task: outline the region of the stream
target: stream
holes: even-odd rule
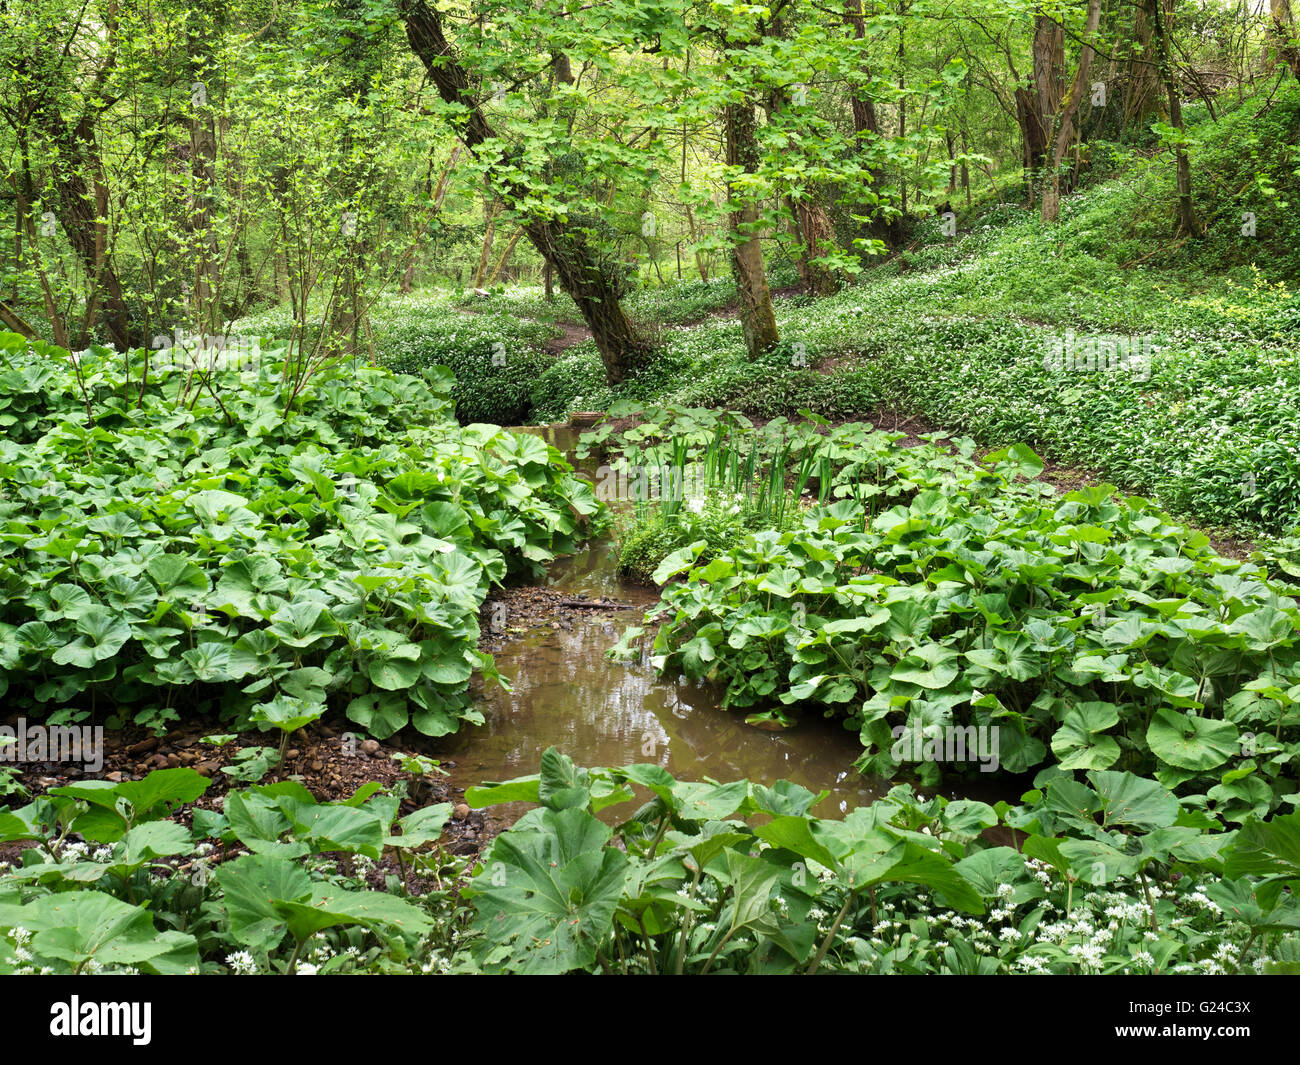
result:
[[[863,752],[856,732],[844,729],[839,721],[807,716],[794,728],[773,732],[746,725],[743,712],[722,710],[719,690],[702,682],[657,676],[648,659],[649,634],[642,638],[641,660],[628,664],[610,661],[604,653],[618,641],[624,627],[640,623],[643,611],[659,601],[656,591],[620,578],[617,572],[617,545],[608,537],[590,541],[578,554],[552,562],[544,585],[577,597],[613,599],[636,607],[610,616],[578,616],[569,627],[536,629],[510,637],[494,655],[499,672],[510,680],[514,691],[474,682],[475,703],[487,720],[437,742],[438,757],[454,763],[450,781],[459,788],[537,773],[542,752],[553,745],[581,766],[615,766],[633,763],[656,763],[677,777],[694,781],[708,776],[720,782],[743,778],[769,785],[783,778],[828,795],[811,812],[834,818],[885,795],[894,781],[861,776],[851,764]],[[973,779],[952,778],[939,790],[947,796],[997,800],[1009,789]],[[571,455],[577,432],[566,427],[528,428]],[[518,809],[494,808],[493,813],[509,823],[529,808],[521,803]]]

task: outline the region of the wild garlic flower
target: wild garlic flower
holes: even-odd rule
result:
[[[257,965],[251,953],[245,950],[228,954],[225,960],[233,975],[257,975]]]

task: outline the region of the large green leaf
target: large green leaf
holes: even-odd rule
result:
[[[583,809],[571,808],[562,810],[542,810],[535,830],[517,830],[498,836],[485,856],[483,869],[466,890],[477,912],[474,924],[482,937],[474,950],[491,970],[507,969],[526,974],[554,974],[589,968],[610,934],[627,871],[627,856],[620,850],[606,846],[611,830]]]
[[[38,956],[61,959],[76,969],[90,961],[106,966],[142,966],[153,971],[175,973],[198,967],[198,955],[194,937],[175,931],[158,931],[150,911],[96,891],[84,890],[45,896],[22,908],[22,924],[34,932],[30,947]]]
[[[1167,708],[1160,708],[1153,717],[1147,731],[1146,740],[1152,752],[1164,762],[1176,767],[1201,771],[1212,769],[1240,752],[1237,727],[1230,722],[1202,717]]]
[[[240,943],[255,951],[271,951],[284,939],[287,929],[285,918],[276,906],[276,902],[303,901],[311,898],[312,882],[308,874],[288,859],[269,855],[253,854],[220,864],[214,875],[223,892],[223,901],[230,923],[231,935]]]
[[[1099,734],[1119,723],[1119,710],[1114,704],[1098,702],[1085,702],[1071,708],[1067,713],[1061,727],[1052,737],[1052,750],[1059,760],[1062,769],[1107,769],[1118,760],[1120,753],[1118,743],[1111,737]]]

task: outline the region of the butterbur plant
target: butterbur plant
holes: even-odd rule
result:
[[[270,701],[256,707],[251,714],[252,720],[263,729],[279,729],[280,735],[277,761],[283,761],[290,734],[318,720],[325,711],[324,703],[297,698],[281,693]]]
[[[544,753],[540,775],[469,790],[470,805],[528,801],[539,804],[486,850],[465,892],[476,913],[469,949],[477,965],[490,972],[731,973],[1198,973],[1289,971],[1300,937],[1300,910],[1281,885],[1300,886],[1291,843],[1300,815],[1278,816],[1236,832],[1153,781],[1120,772],[1089,773],[1086,783],[1059,769],[1046,771],[1018,805],[919,797],[906,785],[836,821],[809,815],[819,796],[789,782],[680,782],[654,764],[582,770],[553,748]],[[597,812],[650,796],[614,828]],[[1017,841],[1016,847],[988,840],[993,827]]]
[[[238,749],[234,754],[232,764],[221,766],[221,771],[229,776],[232,780],[248,783],[258,783],[277,765],[282,761],[282,755],[274,748],[262,746],[252,746]]]
[[[441,767],[439,760],[420,755],[397,752],[392,757],[404,773],[411,774],[411,797],[418,802],[427,798],[433,779],[437,776],[449,776],[449,772]]]
[[[94,347],[75,363],[59,348],[0,343],[0,397],[23,397],[25,418],[0,444],[0,517],[9,532],[2,553],[9,583],[0,622],[0,681],[18,712],[57,723],[107,715],[110,726],[132,720],[162,733],[184,714],[216,716],[240,729],[257,720],[278,727],[322,708],[343,713],[374,736],[384,738],[407,726],[436,737],[481,720],[466,694],[473,673],[496,680],[491,658],[477,650],[478,609],[491,586],[571,551],[604,520],[605,510],[558,452],[540,440],[485,425],[456,426],[449,407],[450,373],[430,367],[421,379],[362,366],[324,369],[299,384],[286,418],[277,373],[243,381],[235,371],[219,371],[213,381],[231,388],[176,403],[177,382],[164,372],[143,380],[125,404],[122,359]],[[263,363],[273,370],[277,354],[268,349]]]
[[[1300,656],[1296,591],[1258,566],[1217,555],[1205,535],[1180,525],[1146,501],[1100,485],[1058,495],[1036,480],[1043,462],[1021,444],[972,460],[968,446],[950,454],[935,447],[897,448],[887,434],[860,435],[857,453],[832,474],[834,503],[806,508],[794,530],[755,530],[721,553],[698,541],[668,555],[652,576],[664,587],[653,651],[662,672],[718,682],[725,706],[760,714],[818,713],[843,719],[865,746],[861,770],[890,778],[900,770],[895,737],[951,729],[998,730],[1000,767],[1015,774],[1034,770],[1052,759],[1068,770],[1124,769],[1149,775],[1234,822],[1275,809],[1298,788],[1293,766],[1300,746]],[[915,767],[922,782],[936,782],[941,763],[928,759]]]
[[[445,803],[398,818],[398,801],[370,783],[342,802],[322,803],[295,781],[228,792],[223,811],[194,807],[191,826],[174,819],[177,808],[200,797],[210,782],[188,768],[153,772],[139,782],[94,781],[52,790],[48,796],[0,815],[0,842],[32,842],[19,866],[0,870],[0,973],[152,973],[422,971],[432,946],[434,923],[425,905],[456,909],[443,892],[415,902],[366,885],[363,872],[390,850],[401,849],[406,859],[436,845],[451,808]],[[351,876],[339,872],[338,858],[347,858],[360,872]],[[233,847],[245,853],[222,861]]]

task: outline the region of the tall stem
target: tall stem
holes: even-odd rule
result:
[[[856,891],[850,891],[833,924],[823,941],[816,955],[806,971],[806,975],[813,975],[820,966],[832,943],[851,904],[856,896]]]

